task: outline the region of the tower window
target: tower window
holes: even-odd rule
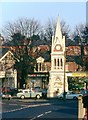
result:
[[[63,66],[63,62],[61,58],[61,66]]]
[[[59,58],[58,60],[58,67],[59,65]]]
[[[54,64],[56,70],[56,59],[54,59]]]

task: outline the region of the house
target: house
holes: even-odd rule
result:
[[[45,59],[46,58],[44,58],[40,56],[40,57],[37,58],[36,61],[34,72],[35,73],[28,74],[28,79],[26,81],[26,88],[39,87],[45,89],[46,88],[47,89],[48,88],[49,76],[49,72],[51,68],[51,63],[50,62],[46,62]]]
[[[10,51],[8,50],[10,49],[4,48],[0,48],[0,84],[1,86],[0,87],[10,87],[17,88],[17,72],[14,68],[14,66],[15,62],[13,53]]]

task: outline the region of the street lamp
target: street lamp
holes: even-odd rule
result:
[[[64,91],[63,95],[64,101],[66,99],[66,95],[65,84],[65,69],[66,57],[65,59],[66,55],[65,50],[64,52]]]

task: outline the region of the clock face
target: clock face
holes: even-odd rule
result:
[[[56,47],[56,50],[60,50],[61,48],[60,44],[59,46],[58,44]]]

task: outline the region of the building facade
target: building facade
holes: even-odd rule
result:
[[[36,65],[35,66],[34,73],[28,74],[28,77],[26,81],[26,88],[30,88],[28,89],[35,87],[44,88],[42,89],[47,89],[48,88],[49,76],[49,72],[51,67],[50,66],[50,62],[45,62],[45,59],[42,57],[38,57],[36,60]]]
[[[14,59],[14,55],[10,52],[12,51],[3,51],[3,49],[0,49],[1,50],[0,59],[0,88],[4,87],[8,87],[17,88],[17,73],[16,69],[14,69],[15,60]]]

